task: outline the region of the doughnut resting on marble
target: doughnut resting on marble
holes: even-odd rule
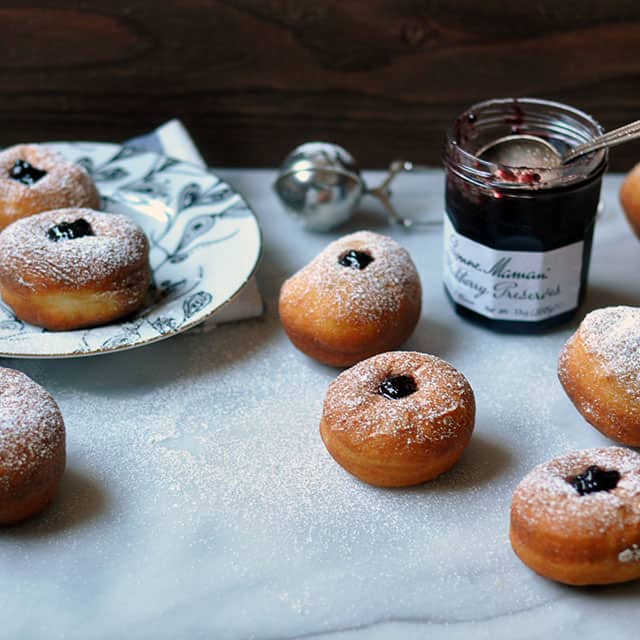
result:
[[[395,351],[376,355],[341,373],[330,385],[326,394],[320,428],[321,436],[330,454],[347,471],[367,483],[385,487],[409,486],[431,480],[451,468],[459,459],[471,438],[475,419],[475,403],[473,391],[465,377],[450,364],[434,356],[416,352]]]
[[[280,320],[289,338],[298,349],[320,362],[337,367],[346,367],[372,355],[399,347],[412,333],[419,319],[421,307],[421,284],[414,264],[407,251],[391,238],[370,232],[364,231],[345,236],[331,243],[313,260],[284,283],[280,292],[279,307]]]
[[[607,584],[632,580],[640,578],[640,455],[632,450],[614,447],[577,451],[554,459],[533,469],[516,488],[512,501],[510,535],[512,547],[521,560],[538,574],[563,583],[575,585]]]
[[[595,310],[586,316],[575,333],[566,344],[559,359],[558,374],[561,383],[569,397],[586,421],[610,438],[629,446],[640,446],[640,307],[617,306]]]
[[[24,374],[12,369],[0,368],[0,524],[11,524],[22,520],[38,512],[48,504],[56,492],[65,467],[65,425],[57,403],[47,391]]]

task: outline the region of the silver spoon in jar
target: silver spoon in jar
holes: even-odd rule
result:
[[[552,168],[564,165],[579,157],[606,147],[616,146],[640,137],[640,119],[621,127],[617,128],[594,138],[573,148],[562,154],[549,142],[537,136],[528,134],[516,134],[503,137],[493,141],[476,151],[475,155],[485,160],[509,166],[545,167]]]

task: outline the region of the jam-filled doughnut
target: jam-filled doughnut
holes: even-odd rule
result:
[[[523,562],[539,574],[560,582],[576,585],[603,584],[633,580],[640,577],[640,454],[617,446],[578,451],[554,459],[533,469],[516,488],[512,501],[510,535],[512,547]]]
[[[56,492],[65,467],[65,427],[58,405],[48,392],[21,372],[6,368],[0,368],[0,524],[15,523],[36,513],[49,503]]]
[[[336,367],[349,366],[369,356],[398,347],[411,335],[419,319],[421,307],[421,286],[415,266],[406,250],[392,239],[375,233],[364,231],[345,236],[327,246],[315,259],[285,282],[280,292],[279,311],[282,324],[291,341],[298,349],[319,361]]]
[[[0,293],[4,302],[10,306],[19,318],[27,322],[53,330],[67,330],[107,323],[136,311],[144,304],[151,280],[148,240],[139,226],[126,216],[83,209],[70,208],[41,213],[15,222],[0,233]]]
[[[6,149],[0,153],[0,230],[15,220],[48,210],[71,207],[86,207],[96,209],[100,207],[100,197],[92,180],[84,168],[67,160],[60,154],[45,146],[34,144],[21,144]]]
[[[637,164],[628,174],[622,184],[620,191],[620,200],[629,223],[637,237],[640,238],[640,164]]]
[[[558,372],[559,379],[572,402],[587,421],[607,436],[622,443],[633,446],[640,446],[640,308],[623,306],[599,309],[588,314],[565,346],[559,359]]]
[[[320,427],[321,436],[329,452],[340,465],[353,475],[369,484],[386,487],[408,486],[431,480],[451,468],[459,459],[471,438],[475,419],[475,403],[473,391],[465,377],[450,364],[434,356],[421,353],[396,351],[376,355],[341,373],[331,384],[326,395]]]

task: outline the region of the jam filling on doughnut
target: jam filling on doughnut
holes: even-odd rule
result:
[[[350,250],[340,257],[338,262],[343,266],[352,268],[362,270],[375,259],[370,254],[354,250]]]
[[[47,172],[33,166],[25,160],[19,159],[16,160],[14,165],[9,172],[9,177],[27,186],[32,186],[47,174]]]
[[[417,386],[413,377],[405,375],[400,375],[387,378],[379,385],[379,393],[386,398],[393,400],[402,398],[410,395],[417,391]]]
[[[608,491],[616,487],[620,479],[620,474],[617,470],[606,471],[596,465],[589,467],[586,471],[568,480],[568,481],[578,492],[581,496],[587,494],[602,491]]]
[[[79,218],[73,222],[62,222],[50,228],[47,232],[48,238],[52,241],[57,242],[61,240],[70,240],[86,236],[91,236],[95,235],[88,221],[83,218]]]

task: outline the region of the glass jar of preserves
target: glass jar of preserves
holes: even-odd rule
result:
[[[482,150],[490,147],[492,142],[507,136],[534,136],[550,143],[560,154],[602,133],[600,125],[588,115],[567,105],[538,99],[523,98],[489,100],[472,106],[456,118],[447,134],[444,158],[446,181],[446,210],[444,226],[444,283],[446,292],[459,315],[499,331],[529,333],[541,331],[570,319],[585,296],[595,220],[599,203],[601,182],[608,158],[606,150],[601,150],[563,165],[540,167],[529,157],[509,157],[509,164],[484,156]]]

